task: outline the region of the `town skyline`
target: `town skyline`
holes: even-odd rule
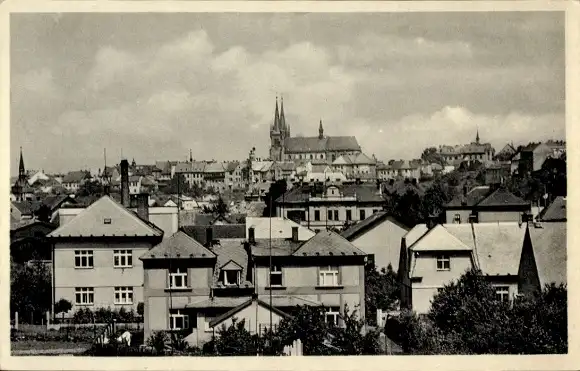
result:
[[[12,16],[11,141],[10,157],[11,176],[18,170],[19,149],[22,145],[27,168],[56,172],[86,168],[95,169],[104,166],[103,148],[107,148],[107,164],[118,164],[122,155],[139,163],[152,163],[156,160],[187,160],[190,148],[195,160],[243,160],[254,146],[258,157],[268,157],[269,128],[273,121],[275,98],[283,96],[287,119],[292,128],[292,136],[316,136],[320,118],[328,136],[355,135],[365,153],[381,160],[418,158],[425,147],[470,143],[478,129],[482,142],[489,142],[498,150],[508,142],[521,143],[565,139],[564,108],[564,17],[560,13],[323,14],[304,14],[166,14],[162,15],[142,14],[21,14]],[[70,38],[71,28],[84,29]],[[152,25],[168,25],[150,32]],[[343,31],[335,26],[348,25]]]

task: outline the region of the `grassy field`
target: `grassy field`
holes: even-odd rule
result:
[[[32,340],[28,341],[11,342],[11,352],[13,356],[28,355],[34,356],[37,355],[51,355],[74,354],[83,352],[91,346],[91,343],[60,342],[62,341],[35,341]]]

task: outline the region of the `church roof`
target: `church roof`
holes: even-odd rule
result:
[[[321,139],[318,137],[293,137],[285,139],[285,145],[286,153],[304,153],[315,152],[338,151],[359,151],[362,149],[354,136],[334,136],[332,137],[325,137]]]

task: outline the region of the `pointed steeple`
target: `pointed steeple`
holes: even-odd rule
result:
[[[20,147],[20,151],[19,168],[19,178],[24,178],[26,175],[24,163],[22,149],[22,147]]]
[[[324,132],[322,123],[322,119],[320,119],[319,130],[319,139],[323,139],[324,137]]]
[[[479,144],[480,142],[480,138],[478,129],[477,127],[476,140],[476,144]]]
[[[192,151],[190,148],[190,153],[189,162],[192,163],[193,161],[192,155]]]
[[[279,119],[280,130],[285,133],[287,132],[287,129],[286,125],[284,112],[283,97],[281,97],[281,111]]]
[[[278,104],[278,97],[276,96],[275,110],[275,114],[273,130],[277,133],[280,129],[280,120]]]

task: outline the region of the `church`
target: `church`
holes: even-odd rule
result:
[[[270,137],[271,141],[270,152],[270,160],[279,162],[282,161],[289,161],[312,160],[317,163],[331,163],[336,159],[342,155],[355,155],[361,153],[361,148],[357,140],[354,136],[325,136],[322,121],[320,121],[318,131],[318,136],[308,137],[291,137],[290,132],[290,126],[285,119],[283,99],[279,111],[278,100],[276,97],[274,121],[270,128]]]

